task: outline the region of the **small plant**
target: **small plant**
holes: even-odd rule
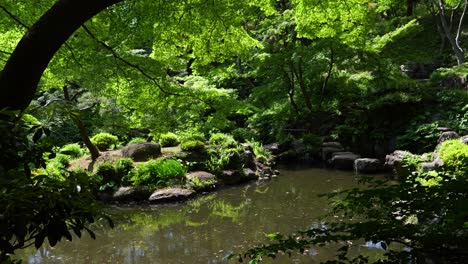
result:
[[[252,141],[254,142],[247,142],[252,145],[253,151],[256,158],[263,161],[266,161],[272,157],[272,155],[269,151],[265,149],[261,143],[257,141]]]
[[[160,143],[162,147],[171,147],[176,146],[180,143],[178,138],[177,135],[171,132],[168,132],[168,133],[160,135],[159,142]]]
[[[106,162],[99,165],[95,173],[96,177],[97,176],[100,187],[99,189],[102,191],[118,186],[120,183],[120,179],[117,174],[116,170],[113,164],[108,162]]]
[[[137,144],[146,142],[146,139],[140,137],[136,137],[134,138],[133,138],[129,141],[127,145],[133,144]]]
[[[67,155],[73,158],[80,158],[84,153],[83,149],[81,149],[80,145],[76,143],[71,143],[73,144],[68,144],[61,147],[59,151],[59,153]]]
[[[51,159],[47,162],[46,169],[47,174],[55,177],[59,179],[63,179],[63,170],[65,170],[69,165],[70,160],[70,156],[58,153],[55,157],[55,158]]]
[[[197,191],[209,190],[215,188],[216,186],[217,180],[213,179],[207,180],[200,180],[200,179],[196,177],[193,177],[188,180],[187,184],[189,188],[194,190]]]
[[[194,140],[190,140],[192,141],[187,141],[182,143],[181,145],[181,149],[185,151],[202,152],[204,151],[205,145],[202,141]]]
[[[117,176],[120,180],[122,185],[126,186],[131,184],[130,180],[132,176],[133,170],[135,167],[133,160],[130,158],[123,158],[119,160],[115,166],[115,168]]]
[[[209,141],[210,144],[215,145],[220,145],[220,146],[228,148],[229,147],[236,147],[238,144],[236,140],[230,135],[225,134],[221,133],[213,133],[210,138]]]
[[[448,140],[442,143],[439,152],[439,157],[444,161],[443,169],[449,174],[460,177],[467,178],[468,170],[468,146],[459,140],[455,139],[453,140]]]
[[[117,143],[118,142],[118,138],[115,136],[109,133],[102,132],[95,135],[91,138],[91,141],[99,150],[103,151],[107,150]]]
[[[205,142],[205,136],[202,132],[194,131],[186,131],[184,132],[180,132],[178,133],[180,141],[182,143],[190,141],[198,141]]]
[[[161,187],[168,186],[176,182],[182,182],[186,173],[186,169],[184,167],[181,162],[173,159],[164,159],[160,160],[151,160],[146,163],[139,166],[132,177],[133,184],[136,186],[146,185],[152,187]]]
[[[400,176],[405,177],[409,176],[410,173],[420,171],[421,167],[421,156],[409,153],[403,157],[402,162],[402,167],[403,171],[399,172]]]

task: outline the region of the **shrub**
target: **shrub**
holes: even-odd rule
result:
[[[239,142],[246,142],[250,140],[254,140],[257,139],[257,136],[253,130],[246,128],[237,128],[232,131],[232,134],[235,140]]]
[[[70,158],[68,155],[60,154],[60,153],[55,156],[55,158],[51,159],[47,162],[46,169],[48,175],[54,176],[59,179],[64,179],[63,176],[63,170],[65,170],[69,165]]]
[[[202,141],[194,140],[190,140],[192,141],[187,141],[182,143],[181,145],[181,149],[185,151],[203,152],[205,147],[205,145]]]
[[[253,151],[256,158],[260,160],[266,161],[272,157],[272,155],[269,151],[265,149],[261,143],[257,141],[252,141],[254,142],[247,142],[252,145]]]
[[[139,166],[132,177],[133,184],[136,186],[146,185],[152,187],[161,187],[168,186],[173,183],[178,181],[180,182],[183,180],[186,173],[186,170],[180,162],[176,160],[170,159],[166,159],[162,160],[151,160],[146,163]]]
[[[225,147],[236,147],[237,145],[237,143],[235,139],[230,135],[225,134],[221,133],[213,133],[210,138],[209,141],[210,144],[215,145],[219,145]]]
[[[130,185],[130,181],[132,174],[133,170],[135,167],[133,160],[130,158],[123,158],[119,160],[115,166],[116,173],[118,178],[119,178],[122,185]]]
[[[322,142],[322,140],[318,135],[314,134],[307,134],[303,135],[303,142],[306,148],[306,151],[309,153],[317,153],[320,149]]]
[[[171,147],[176,146],[179,144],[179,140],[176,134],[172,133],[173,132],[168,132],[168,133],[160,135],[159,142],[160,143],[162,147]]]
[[[117,174],[117,172],[113,164],[108,162],[105,162],[101,164],[100,163],[96,171],[97,180],[100,185],[99,189],[100,191],[104,191],[110,189],[112,189],[120,184],[120,179]]]
[[[117,144],[118,140],[119,139],[115,136],[109,133],[102,132],[95,135],[91,138],[91,142],[100,150],[103,151],[107,150],[113,145]]]
[[[127,146],[128,145],[133,144],[143,143],[146,142],[146,139],[140,137],[136,137],[132,139],[128,142]]]
[[[439,157],[443,160],[444,164],[443,168],[445,171],[453,176],[459,176],[467,178],[468,166],[468,146],[459,140],[455,139],[453,140],[449,140],[442,143],[439,152]]]
[[[78,158],[82,156],[83,156],[84,152],[81,148],[79,144],[75,143],[71,143],[73,144],[69,144],[62,146],[60,150],[59,149],[59,153],[67,155],[73,158]]]
[[[184,131],[186,132],[182,132],[178,133],[180,141],[182,143],[190,141],[198,141],[205,142],[205,136],[202,132],[196,131]]]

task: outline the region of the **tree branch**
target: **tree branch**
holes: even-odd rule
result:
[[[89,29],[86,25],[82,25],[82,27],[89,36],[96,42],[102,46],[107,50],[110,51],[113,57],[118,60],[130,67],[135,69],[136,70],[141,74],[148,79],[162,92],[167,95],[175,95],[179,96],[181,94],[172,93],[165,90],[162,87],[158,82],[155,77],[152,76],[143,70],[140,66],[130,62],[127,60],[123,58],[110,46],[103,41],[98,39]]]

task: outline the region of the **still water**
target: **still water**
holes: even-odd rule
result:
[[[103,225],[94,227],[98,239],[94,240],[86,234],[80,239],[75,239],[71,242],[63,241],[54,247],[47,245],[38,250],[31,248],[19,253],[18,257],[25,263],[151,263],[238,263],[234,260],[227,261],[227,255],[244,251],[249,247],[267,241],[265,234],[277,232],[286,234],[319,224],[317,217],[326,213],[329,207],[324,198],[318,198],[317,194],[355,187],[357,183],[352,172],[333,171],[313,168],[300,169],[282,169],[279,177],[263,183],[253,183],[220,190],[216,192],[203,195],[184,203],[135,208],[112,208],[116,225],[113,230]],[[290,258],[285,256],[278,259],[273,263],[317,263],[334,254],[332,249],[316,248],[303,255],[294,255]]]

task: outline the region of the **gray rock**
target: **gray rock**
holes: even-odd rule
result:
[[[456,132],[452,131],[445,131],[447,132],[442,132],[437,142],[439,144],[443,143],[443,142],[448,140],[453,139],[459,138],[459,136]]]
[[[241,145],[244,150],[244,151],[248,151],[253,152],[253,148],[251,144],[247,143],[242,143],[239,145]]]
[[[338,142],[323,142],[322,144],[322,148],[326,148],[329,147],[334,148],[338,148],[343,149],[342,145]]]
[[[382,170],[382,166],[381,162],[377,159],[369,158],[359,158],[354,161],[354,168],[357,173],[376,173]]]
[[[131,158],[135,161],[145,161],[159,157],[161,154],[161,147],[158,143],[154,143],[146,142],[144,143],[132,144],[122,148],[122,156]]]
[[[344,149],[341,147],[323,147],[321,153],[322,160],[324,160],[325,161],[330,159],[334,153],[338,152],[342,152]]]
[[[385,161],[384,168],[392,172],[397,175],[403,175],[402,161],[405,156],[411,154],[410,152],[406,151],[399,150],[395,150],[394,152],[388,155],[386,155]]]
[[[185,200],[195,194],[195,191],[187,189],[177,188],[165,188],[167,189],[162,189],[154,191],[149,198],[149,201],[155,203]]]
[[[241,183],[243,180],[242,176],[240,172],[236,170],[225,170],[220,173],[219,178],[221,181],[227,185],[231,185]]]
[[[462,143],[467,144],[468,144],[468,135],[466,135],[462,137],[461,136],[460,140]]]
[[[275,155],[279,154],[280,150],[279,148],[279,144],[277,143],[272,143],[270,144],[264,145],[263,148],[267,150],[272,154]]]
[[[248,180],[254,180],[258,178],[257,174],[253,170],[249,168],[245,168],[243,171],[245,176]]]
[[[121,187],[116,191],[114,192],[113,196],[113,200],[116,201],[123,201],[127,202],[134,201],[141,201],[146,200],[150,197],[151,193],[151,190],[145,187]]]
[[[201,181],[215,180],[216,178],[216,176],[208,172],[204,171],[194,171],[196,172],[191,172],[187,173],[186,178],[189,179],[196,178]]]
[[[255,158],[255,157],[252,151],[248,150],[246,150],[242,153],[241,154],[241,159],[244,166],[244,167],[249,168],[254,170],[256,169]]]
[[[242,165],[242,160],[240,154],[236,152],[233,152],[229,153],[229,162],[227,166],[228,169],[237,169],[241,168],[243,164]]]
[[[438,158],[431,162],[426,162],[422,164],[422,170],[423,172],[427,172],[433,170],[434,170],[439,167],[443,166],[444,163],[443,162],[440,158]]]
[[[360,158],[360,156],[356,154],[347,152],[343,152],[342,154],[338,154],[336,155],[334,154],[330,161],[331,166],[334,168],[342,170],[353,170],[354,166],[354,161],[359,158]]]

